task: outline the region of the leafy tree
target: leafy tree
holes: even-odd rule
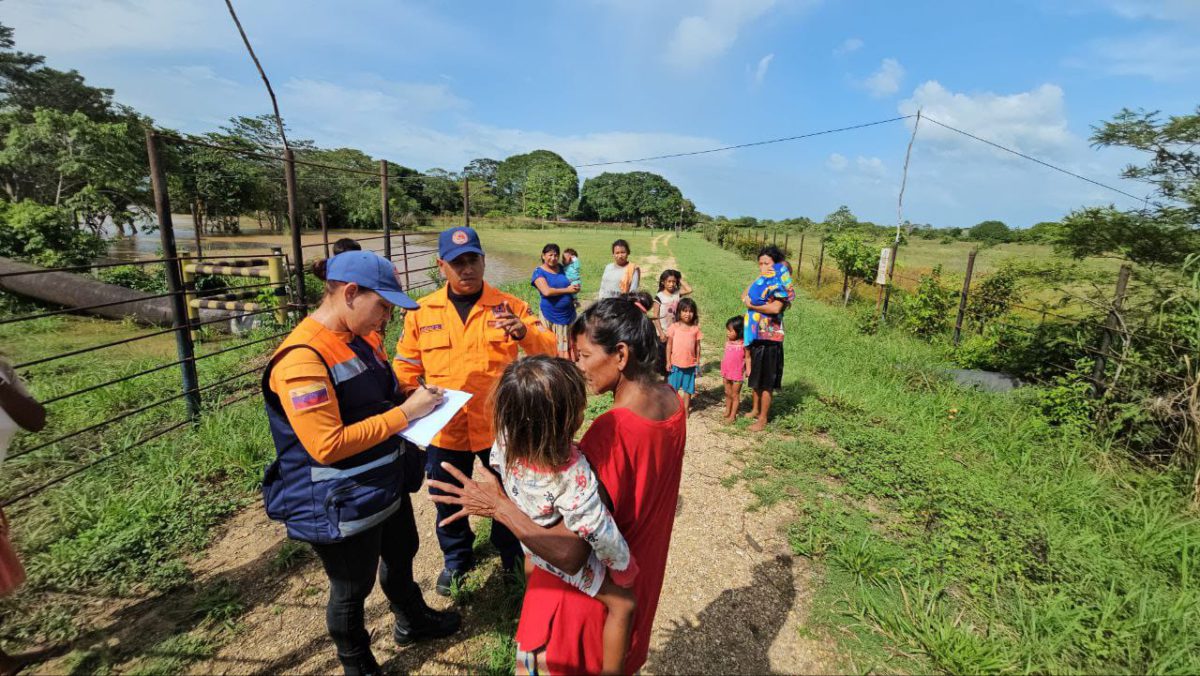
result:
[[[28,121],[38,108],[47,108],[66,113],[79,112],[95,120],[111,121],[129,114],[129,109],[112,105],[112,89],[90,87],[76,70],[61,71],[44,66],[44,57],[15,50],[13,28],[0,24],[0,107],[16,114],[16,119]]]
[[[1050,243],[1054,240],[1062,226],[1061,222],[1055,221],[1044,221],[1036,224],[1020,232],[1019,235],[1023,241],[1035,243]]]
[[[1147,266],[1181,264],[1187,255],[1200,249],[1200,154],[1195,150],[1200,141],[1200,106],[1195,113],[1161,119],[1159,112],[1124,109],[1109,121],[1095,129],[1092,140],[1095,145],[1132,148],[1148,154],[1146,165],[1127,165],[1121,174],[1126,178],[1141,181],[1152,187],[1153,198],[1142,210],[1119,210],[1113,207],[1079,209],[1067,216],[1053,239],[1056,249],[1078,258],[1093,256],[1114,256]]]
[[[442,169],[435,168],[424,172],[428,178],[420,181],[422,192],[422,202],[427,208],[429,212],[437,214],[460,213],[462,208],[462,194],[458,177]]]
[[[0,201],[0,256],[29,261],[39,265],[51,267],[84,264],[104,252],[105,244],[101,237],[91,232],[79,229],[74,222],[70,210],[63,207],[47,206],[27,200],[13,203]]]
[[[988,220],[979,223],[968,230],[968,237],[973,240],[989,245],[993,245],[1009,241],[1011,236],[1011,232],[1009,228],[1005,223],[995,220]]]
[[[592,218],[602,221],[648,221],[665,226],[672,226],[682,219],[685,227],[690,227],[695,221],[694,205],[684,199],[681,192],[662,176],[648,172],[606,173],[585,181],[580,201],[580,214],[585,218]]]
[[[134,217],[129,208],[148,205],[147,166],[140,125],[133,122],[96,122],[81,112],[65,113],[51,109],[38,109],[29,121],[22,121],[13,113],[8,113],[8,131],[0,148],[0,182],[10,200],[32,199],[41,203],[67,207],[81,215],[85,223],[98,233],[105,220],[111,218],[118,226],[131,225]]]
[[[859,282],[870,278],[875,273],[878,262],[878,249],[868,245],[860,236],[848,232],[833,236],[827,243],[825,250],[827,256],[831,257],[844,275],[844,304],[848,302],[854,286]]]
[[[826,216],[823,222],[824,230],[827,236],[834,235],[854,229],[859,223],[857,218],[846,205],[842,205],[834,212]]]
[[[579,198],[578,173],[560,156],[550,150],[535,150],[529,153],[510,156],[497,166],[495,192],[511,213],[531,214],[530,207],[527,203],[526,182],[535,168],[540,165],[549,165],[556,170],[539,172],[539,202],[532,207],[540,212],[555,211],[560,214],[566,212],[568,207]],[[546,185],[554,185],[561,189],[561,194],[545,195]],[[571,181],[566,180],[567,176],[573,177]]]
[[[488,188],[489,191],[495,191],[497,183],[497,172],[502,162],[488,158],[478,158],[471,161],[464,170],[463,174],[473,182],[479,182]]]

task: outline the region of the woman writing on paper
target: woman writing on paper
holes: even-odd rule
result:
[[[397,306],[412,309],[418,307],[401,289],[392,263],[369,251],[347,251],[314,265],[314,273],[326,283],[321,305],[298,325],[274,353],[262,377],[262,388],[277,458],[267,469],[262,487],[268,516],[285,524],[290,538],[311,543],[331,583],[325,621],[346,674],[381,674],[370,647],[370,637],[364,625],[364,602],[378,578],[395,616],[393,639],[400,644],[450,635],[462,624],[458,613],[434,611],[427,606],[413,577],[412,563],[419,543],[409,493],[421,487],[424,463],[417,450],[396,436],[412,422],[430,413],[444,398],[440,387],[419,387],[405,398],[389,364],[379,331]]]

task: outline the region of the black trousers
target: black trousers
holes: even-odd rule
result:
[[[464,574],[475,566],[473,546],[475,537],[467,518],[463,518],[445,526],[437,525],[436,532],[444,557],[444,567],[448,570]],[[489,460],[491,448],[475,452],[449,450],[431,445],[427,447],[427,464],[426,471],[428,478],[459,486],[458,481],[440,466],[442,461],[447,462],[467,476],[472,478],[476,458],[500,481],[499,475],[492,469]],[[494,520],[491,525],[490,541],[499,553],[504,568],[511,568],[521,554],[520,543],[507,527]],[[436,503],[436,508],[438,523],[459,511],[459,506]],[[428,492],[432,495],[442,495],[443,491],[430,487]]]
[[[370,652],[370,638],[365,626],[363,604],[375,585],[376,574],[394,613],[403,612],[416,599],[420,598],[420,590],[413,578],[413,561],[419,545],[419,537],[414,518],[410,494],[404,492],[401,505],[388,519],[368,530],[336,543],[312,545],[323,565],[330,582],[330,593],[326,611],[327,629],[336,646],[339,658],[344,662],[353,662]]]

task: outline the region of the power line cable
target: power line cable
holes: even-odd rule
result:
[[[914,115],[907,115],[839,128],[819,131],[793,136],[733,145],[709,149],[624,160],[572,165],[577,168],[616,165],[707,154],[724,151],[786,142],[880,125],[916,117]]]
[[[1094,185],[1120,194],[1140,202],[1146,202],[1146,197],[1137,196],[1115,187],[1100,182],[1029,155],[941,122],[927,115],[923,115],[923,118],[949,130],[1043,166]]]

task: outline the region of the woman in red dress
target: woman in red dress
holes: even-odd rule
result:
[[[649,306],[646,294],[631,294],[598,302],[583,313],[571,329],[578,364],[594,393],[614,393],[614,408],[597,417],[579,444],[613,502],[612,513],[641,570],[632,587],[637,601],[630,647],[623,671],[636,673],[646,662],[649,639],[663,582],[678,495],[686,436],[686,414],[677,396],[661,380],[656,331],[644,312]],[[604,604],[536,567],[529,577],[517,637],[517,674],[600,673]],[[470,514],[494,518],[509,528],[528,548],[565,572],[579,571],[588,556],[588,544],[560,524],[550,528],[540,527],[504,496],[502,489],[485,471],[475,483],[447,468],[464,486],[435,486],[450,494],[433,499],[464,507],[452,519]]]

